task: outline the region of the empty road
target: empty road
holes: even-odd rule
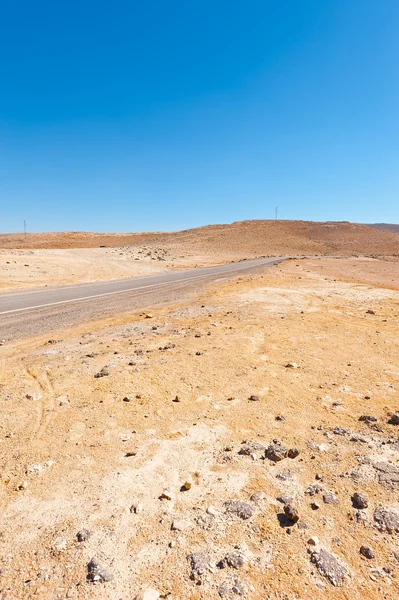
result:
[[[286,259],[283,258],[265,258],[209,267],[178,271],[172,271],[156,275],[136,278],[25,291],[0,295],[0,338],[11,339],[33,335],[76,324],[96,318],[105,317],[129,311],[147,310],[152,306],[180,300],[194,291],[202,284],[243,272],[272,266]]]

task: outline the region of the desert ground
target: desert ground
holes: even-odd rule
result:
[[[180,269],[204,266],[266,256],[353,256],[390,257],[394,260],[399,260],[399,236],[392,232],[364,225],[344,222],[321,223],[298,221],[245,221],[224,225],[214,225],[171,233],[109,234],[73,232],[34,234],[0,234],[0,293],[25,289],[150,275],[172,269]]]
[[[349,257],[292,259],[264,272],[249,273],[203,289],[189,300],[169,306],[155,307],[150,314],[130,313],[19,341],[8,340],[0,349],[1,531],[1,599],[62,599],[118,600],[166,598],[170,600],[229,599],[396,599],[399,595],[399,415],[399,264],[394,256],[388,258]],[[154,261],[134,261],[149,269]]]

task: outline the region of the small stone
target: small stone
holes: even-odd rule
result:
[[[257,395],[251,395],[249,398],[250,401],[259,401],[260,399],[261,398]]]
[[[140,592],[135,596],[134,600],[157,600],[160,598],[160,594],[157,590],[150,588]]]
[[[319,543],[319,538],[316,536],[312,536],[312,537],[308,539],[307,544],[313,546],[317,546]]]
[[[282,446],[278,444],[272,444],[268,446],[266,450],[265,455],[269,460],[276,462],[278,462],[282,460],[287,457],[287,449]]]
[[[189,561],[191,569],[191,579],[195,580],[199,580],[209,567],[210,562],[210,558],[208,554],[204,552],[197,552],[186,556]]]
[[[101,378],[107,376],[109,376],[109,371],[108,367],[103,367],[101,370],[94,375],[94,378]]]
[[[315,563],[319,573],[325,577],[335,586],[342,586],[347,575],[347,571],[345,567],[339,563],[335,556],[322,548],[320,550],[312,552],[311,559],[313,563]]]
[[[360,549],[360,554],[366,558],[368,559],[372,559],[375,558],[375,555],[373,551],[370,547],[366,546],[361,546]]]
[[[340,426],[337,426],[333,429],[333,433],[336,435],[344,436],[350,434],[350,430],[346,428]]]
[[[245,557],[241,552],[235,551],[237,552],[232,552],[227,554],[224,560],[230,568],[231,567],[238,570],[240,568],[244,565],[245,561]]]
[[[175,519],[172,524],[171,529],[177,531],[182,532],[192,527],[192,523],[188,521]]]
[[[127,396],[126,395],[123,399],[123,402],[131,402],[131,397]]]
[[[225,503],[227,512],[236,514],[239,517],[244,520],[248,519],[253,516],[255,510],[253,506],[246,502],[241,501],[237,500],[232,500]]]
[[[217,510],[217,509],[212,506],[209,506],[206,511],[207,514],[212,516],[215,517],[219,514]]]
[[[376,313],[374,310],[370,309],[369,308],[366,312],[366,314],[375,315]]]
[[[250,456],[254,453],[258,452],[260,453],[265,452],[266,448],[265,446],[257,442],[248,442],[241,447],[239,451],[240,456],[241,455]]]
[[[67,542],[65,538],[61,536],[57,538],[56,538],[53,543],[53,549],[58,552],[60,553],[65,551],[66,550]]]
[[[143,511],[143,505],[140,503],[136,503],[138,504],[133,504],[130,508],[130,512],[136,514],[138,514]]]
[[[312,510],[318,510],[320,508],[320,504],[316,502],[312,502],[310,506],[311,506]]]
[[[363,509],[368,507],[368,501],[367,497],[363,494],[357,492],[353,494],[352,499],[353,504],[358,508],[359,508]]]
[[[395,512],[386,508],[380,506],[375,509],[374,515],[374,519],[377,524],[377,526],[380,530],[385,531],[389,533],[399,532],[399,515]]]
[[[99,562],[94,558],[92,558],[87,567],[88,571],[87,580],[92,583],[96,584],[97,583],[103,583],[108,582],[112,580],[114,576],[107,569],[103,568]]]
[[[365,415],[361,415],[358,420],[361,422],[371,423],[373,422],[377,422],[377,418],[375,416]],[[366,399],[369,399],[367,396]]]
[[[282,414],[280,414],[275,417],[275,420],[280,421],[285,421],[286,419],[286,417]]]
[[[399,425],[399,412],[397,412],[393,414],[389,420],[388,423],[396,426]]]
[[[149,313],[146,313],[145,316],[146,319],[150,319],[153,318],[153,314]]]
[[[182,491],[189,491],[191,489],[192,485],[192,483],[188,481],[187,481],[185,482],[184,482],[180,489]]]
[[[325,504],[327,504],[334,505],[339,504],[339,500],[335,495],[331,493],[328,493],[323,495],[323,500]]]
[[[180,399],[178,395],[176,395],[174,399],[172,399],[173,402],[178,403],[180,402]]]
[[[197,356],[199,356],[203,355],[203,352],[202,351],[198,351],[194,354]]]
[[[295,362],[290,362],[285,365],[285,368],[296,369],[298,368],[298,364]]]
[[[166,500],[172,500],[172,493],[168,490],[164,490],[160,496],[159,499]]]
[[[279,502],[283,504],[288,504],[292,503],[293,498],[287,495],[281,495],[276,498],[276,500]]]
[[[78,542],[83,542],[88,540],[91,536],[91,532],[87,529],[83,529],[79,531],[78,532],[76,535]]]
[[[311,496],[313,496],[323,491],[323,487],[319,484],[312,484],[314,485],[310,485],[305,491],[305,494],[307,494]]]
[[[295,523],[299,520],[299,513],[297,509],[291,504],[285,504],[284,506],[284,510],[285,516],[289,522],[294,524]]]
[[[296,448],[292,448],[288,450],[288,456],[290,459],[294,459],[295,458],[300,454],[300,450]]]

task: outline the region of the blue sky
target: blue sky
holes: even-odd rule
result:
[[[346,220],[361,222],[399,222],[399,0],[176,0],[145,2],[118,0],[100,3],[89,0],[61,2],[21,0],[2,4],[0,27],[0,232],[21,231],[25,217],[30,231],[61,230],[123,231],[170,230],[235,220],[273,218],[276,205],[283,219]]]

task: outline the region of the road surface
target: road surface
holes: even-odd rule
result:
[[[251,270],[273,266],[286,258],[266,258],[222,265],[179,271],[172,271],[151,276],[51,288],[47,288],[0,295],[0,337],[7,340],[40,333],[98,318],[128,311],[147,310],[152,306],[180,300],[194,291],[202,284]]]

